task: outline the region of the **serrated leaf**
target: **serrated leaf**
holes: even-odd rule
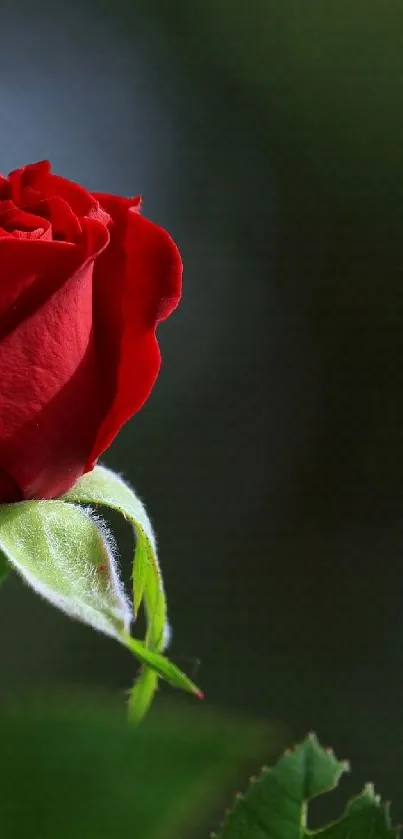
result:
[[[372,785],[368,785],[360,795],[350,801],[342,818],[322,829],[311,832],[306,830],[305,837],[316,837],[320,839],[353,839],[398,839],[399,831],[391,826],[389,811],[389,805],[380,801],[379,797],[375,795]]]
[[[74,505],[59,501],[31,501],[0,506],[0,548],[11,565],[35,591],[67,614],[110,636],[120,639],[122,632],[127,630],[130,624],[131,612],[118,577],[110,536],[102,523],[91,517],[88,511]]]
[[[312,735],[293,751],[285,754],[273,768],[263,770],[257,779],[253,781],[245,796],[238,796],[234,809],[229,813],[217,839],[305,839],[316,835],[324,839],[389,839],[396,839],[398,833],[390,827],[386,805],[381,804],[369,787],[357,798],[350,802],[343,817],[338,821],[318,831],[309,831],[306,825],[307,801],[335,787],[347,765],[336,760],[332,753],[321,748],[315,737]]]
[[[162,578],[157,556],[156,542],[150,520],[143,504],[133,491],[119,476],[99,464],[90,472],[83,476],[63,498],[74,503],[87,503],[105,506],[120,512],[132,525],[136,533],[136,542],[133,565],[133,595],[135,615],[144,597],[148,625],[146,643],[153,649],[160,651],[165,648],[169,635],[166,601]]]

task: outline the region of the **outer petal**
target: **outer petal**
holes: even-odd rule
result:
[[[89,228],[85,249],[62,242],[46,242],[31,240],[0,239],[0,259],[2,286],[0,290],[0,364],[1,376],[0,399],[0,467],[18,487],[23,498],[52,498],[67,490],[82,473],[100,423],[99,391],[92,330],[92,278],[94,257],[108,242],[108,232],[96,222],[88,222]],[[16,499],[8,496],[7,484],[0,480],[0,503]]]
[[[94,324],[97,359],[101,371],[105,418],[87,464],[87,469],[91,469],[99,456],[109,445],[121,427],[143,404],[151,391],[159,370],[160,355],[155,333],[157,323],[169,315],[179,302],[181,291],[182,265],[178,250],[166,231],[141,216],[138,211],[139,199],[124,199],[112,196],[96,195],[101,205],[113,219],[110,245],[97,261],[94,274]]]

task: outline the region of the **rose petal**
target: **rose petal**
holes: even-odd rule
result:
[[[81,185],[52,173],[49,161],[44,160],[12,171],[8,176],[9,196],[17,205],[26,207],[45,198],[51,199],[55,197],[63,199],[77,217],[86,216],[97,220],[106,225],[109,221],[109,217],[100,207],[98,202],[90,192]]]
[[[41,187],[39,186],[50,170],[50,163],[45,160],[25,166],[10,172],[7,179],[8,185],[7,197],[13,200],[16,205],[21,206],[24,200],[24,193],[28,191],[28,196],[33,190],[38,194],[37,190]]]
[[[3,230],[11,234],[16,238],[30,238],[34,239],[43,238],[49,241],[52,237],[52,231],[50,223],[44,218],[31,212],[26,211],[16,207],[12,201],[0,202],[0,224]]]
[[[126,221],[126,217],[128,210],[133,209],[140,211],[142,200],[140,195],[129,197],[107,194],[109,193],[94,192],[93,195],[103,210],[107,211],[109,216],[113,219],[114,223],[124,227]]]
[[[160,365],[160,355],[155,333],[158,322],[168,316],[180,301],[182,266],[178,250],[166,231],[141,216],[138,211],[139,199],[123,199],[112,196],[96,196],[113,219],[110,245],[97,261],[94,274],[94,324],[97,359],[102,373],[105,417],[86,468],[91,469],[98,456],[107,448],[121,427],[145,402],[154,384]]]
[[[82,219],[82,235],[78,244],[60,241],[28,240],[17,240],[13,237],[0,238],[1,291],[0,300],[0,338],[11,331],[26,317],[39,306],[69,278],[82,268],[88,260],[93,261],[109,243],[109,233],[103,225],[93,220]]]
[[[41,184],[41,194],[45,197],[51,198],[55,195],[65,200],[69,205],[77,216],[84,216],[89,215],[95,203],[92,194],[80,185],[59,176],[49,173]]]
[[[29,205],[30,212],[34,212],[51,223],[52,228],[53,238],[70,242],[76,242],[80,238],[82,231],[82,227],[79,220],[66,201],[58,196],[53,197],[42,200],[35,204]]]
[[[98,221],[83,219],[85,235],[79,246],[63,242],[46,242],[39,240],[0,239],[0,258],[3,293],[0,297],[0,367],[2,374],[0,393],[0,462],[18,486],[23,498],[49,498],[57,496],[71,487],[83,471],[100,423],[100,391],[94,350],[92,324],[92,279],[94,258],[109,241],[108,231]]]
[[[0,344],[0,367],[3,375],[0,393],[0,462],[18,485],[24,498],[49,498],[57,496],[68,489],[82,473],[99,424],[99,392],[92,332],[92,263],[88,263],[85,267],[72,275],[32,313],[23,317],[14,329],[2,337]],[[43,267],[42,280],[46,279],[47,262]]]
[[[46,242],[35,240],[18,240],[10,236],[6,239],[1,239],[0,245],[1,282],[0,309],[0,338],[11,331],[49,296],[71,275],[77,271],[83,261],[82,254],[73,244],[62,242]]]

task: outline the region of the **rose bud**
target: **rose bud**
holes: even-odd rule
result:
[[[80,476],[91,470],[124,423],[141,408],[153,387],[160,365],[160,355],[155,333],[157,324],[171,313],[180,299],[182,266],[178,250],[166,231],[140,215],[140,199],[92,193],[81,186],[51,173],[48,161],[23,167],[0,179],[0,503],[57,497],[71,488]]]

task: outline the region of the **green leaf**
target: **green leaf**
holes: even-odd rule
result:
[[[131,612],[118,577],[111,538],[103,523],[98,519],[94,519],[86,509],[59,501],[31,501],[0,506],[0,549],[11,565],[33,589],[62,611],[104,633],[120,640],[122,632],[127,630],[130,624]]]
[[[307,803],[310,799],[336,787],[342,773],[348,768],[347,764],[337,761],[332,753],[321,748],[313,734],[292,752],[287,752],[272,769],[265,768],[257,779],[253,780],[245,796],[238,796],[234,809],[229,813],[219,834],[219,839],[303,839],[316,836],[326,839],[390,839],[396,839],[398,832],[390,826],[387,806],[381,803],[368,786],[361,795],[350,802],[341,819],[315,832],[307,829]]]
[[[380,801],[379,797],[375,795],[373,787],[369,783],[361,794],[348,803],[345,813],[341,819],[321,830],[305,833],[305,837],[316,836],[320,839],[354,839],[396,839],[400,834],[399,830],[391,827],[389,812],[389,805]]]
[[[136,542],[133,565],[133,590],[134,610],[136,614],[144,597],[145,607],[148,625],[146,643],[153,649],[160,651],[164,649],[169,638],[166,601],[161,573],[157,557],[156,542],[150,520],[143,504],[130,487],[117,475],[104,467],[98,465],[90,472],[83,476],[67,494],[63,496],[64,500],[76,503],[103,505],[119,512],[130,521],[136,532]]]

